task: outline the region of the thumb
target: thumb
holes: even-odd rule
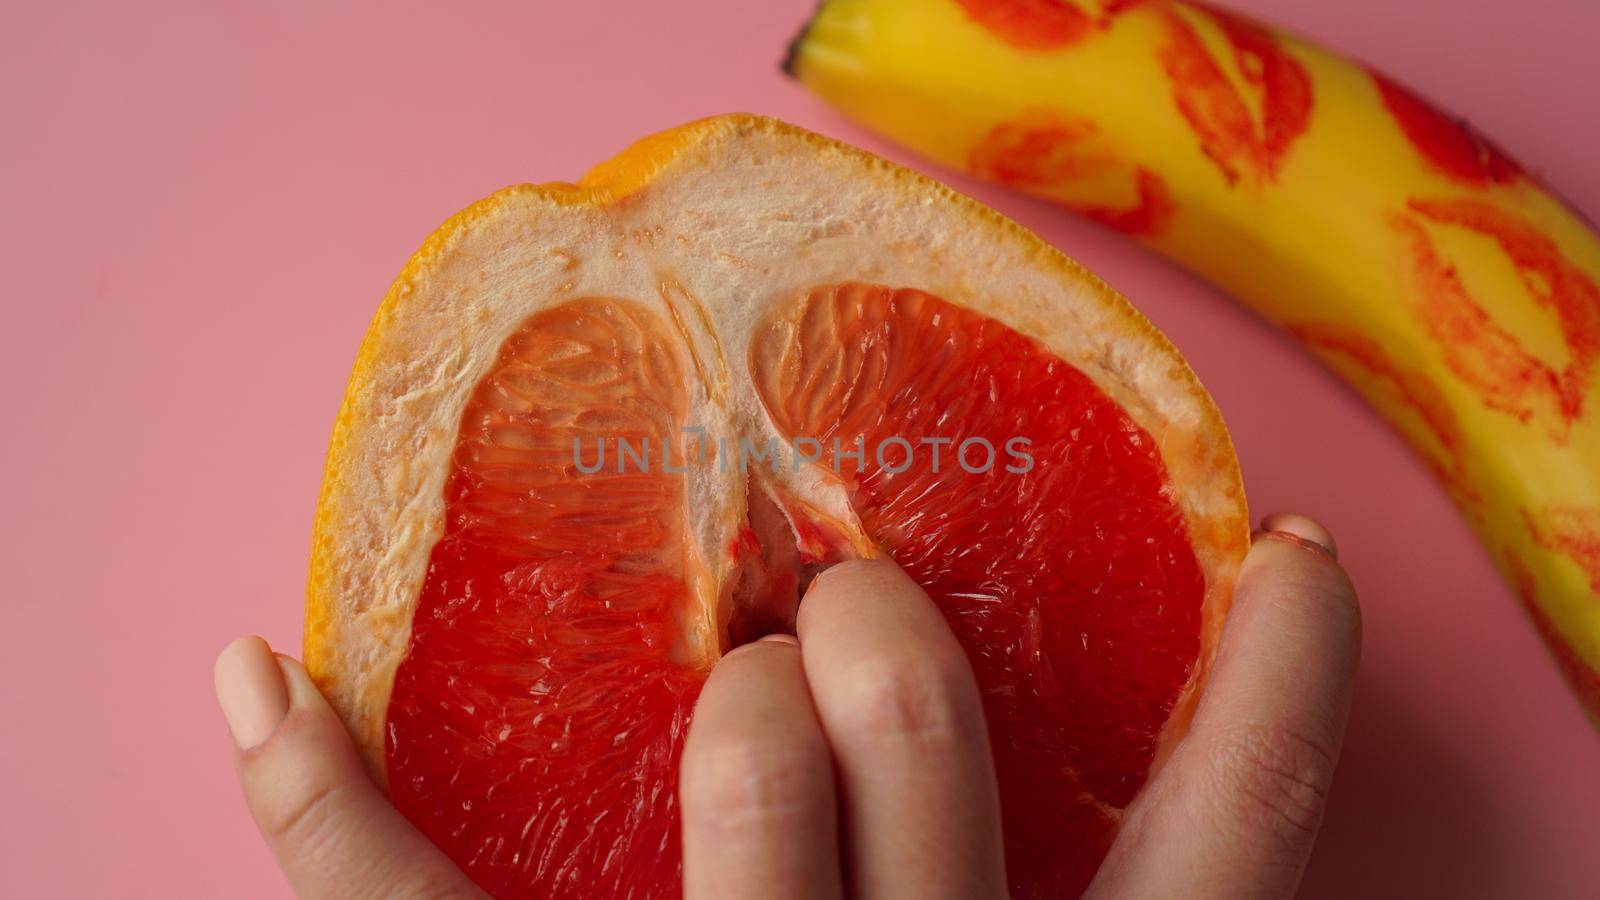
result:
[[[1361,622],[1355,592],[1335,557],[1335,544],[1324,528],[1303,516],[1269,516],[1243,564],[1214,670],[1190,732],[1133,807],[1092,888],[1092,896],[1277,897],[1292,897],[1312,848],[1341,745],[1360,650]]]
[[[272,652],[260,637],[236,639],[220,654],[215,667],[215,689],[234,741],[238,776],[250,811],[296,895],[306,898],[481,897],[481,892],[432,844],[395,810],[369,777],[343,725],[300,663]]]

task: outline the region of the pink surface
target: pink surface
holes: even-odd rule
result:
[[[840,119],[779,75],[774,62],[811,0],[607,4],[496,3],[450,16],[441,5],[281,3],[27,4],[10,9],[1,42],[0,261],[10,281],[1,331],[5,653],[0,654],[0,879],[11,896],[280,896],[287,893],[240,802],[210,687],[210,662],[229,637],[257,630],[281,648],[298,646],[304,559],[324,446],[358,340],[383,289],[424,236],[452,211],[506,183],[571,178],[645,132],[728,109],[770,113],[908,160]],[[1181,345],[1220,403],[1239,445],[1255,510],[1291,508],[1319,515],[1336,531],[1367,608],[1368,640],[1357,711],[1306,896],[1593,896],[1600,822],[1600,746],[1489,563],[1422,469],[1367,410],[1283,339],[1189,276],[1059,211],[958,178],[948,179],[1040,232],[1123,290]],[[1600,14],[1588,0],[1530,2],[1237,0],[1233,3],[1364,57],[1473,118],[1590,214],[1600,217],[1600,92],[1592,44]]]

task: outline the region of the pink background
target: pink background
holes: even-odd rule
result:
[[[10,279],[0,331],[4,652],[0,654],[0,876],[14,896],[280,896],[286,891],[240,802],[209,681],[212,657],[230,637],[257,630],[279,647],[297,648],[309,528],[325,443],[356,346],[379,297],[410,252],[448,214],[506,183],[571,178],[640,135],[706,114],[738,109],[773,114],[907,160],[835,115],[778,74],[775,61],[812,0],[608,4],[503,2],[466,10],[453,4],[168,3],[13,4],[0,40],[0,268]],[[1239,444],[1255,509],[1304,509],[1336,530],[1368,610],[1368,650],[1347,750],[1305,895],[1593,896],[1600,834],[1600,745],[1475,542],[1417,463],[1362,405],[1291,345],[1214,291],[1126,242],[1031,201],[945,174],[954,183],[1026,223],[1119,286],[1183,348],[1220,403]],[[1600,217],[1600,91],[1592,41],[1600,16],[1589,0],[1230,1],[1368,59],[1471,117],[1589,213]]]

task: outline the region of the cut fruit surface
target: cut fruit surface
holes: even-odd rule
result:
[[[446,494],[446,532],[435,546],[412,626],[410,650],[397,675],[388,714],[390,789],[395,804],[488,889],[507,896],[627,881],[663,886],[676,877],[675,778],[679,746],[702,675],[684,662],[680,623],[687,601],[682,540],[683,475],[659,471],[600,470],[573,478],[573,439],[600,433],[636,444],[676,433],[687,405],[686,385],[657,316],[620,301],[580,300],[538,314],[507,341],[492,372],[479,383],[464,413]]]
[[[814,291],[781,313],[752,353],[752,371],[763,402],[781,434],[813,436],[821,445],[820,465],[839,472],[850,488],[851,504],[866,530],[938,603],[972,660],[983,693],[999,777],[1010,874],[1019,893],[1046,896],[1088,881],[1121,810],[1144,782],[1168,717],[1189,681],[1198,657],[1205,584],[1153,439],[1078,370],[1005,325],[920,291],[851,285]],[[860,447],[885,449],[842,461],[840,452]]]
[[[335,434],[319,509],[308,606],[306,659],[401,811],[496,897],[676,896],[680,874],[676,788],[678,755],[702,680],[730,645],[791,625],[800,590],[820,565],[851,556],[892,555],[939,604],[975,666],[997,760],[1011,886],[1016,897],[1070,895],[1088,884],[1127,806],[1182,733],[1202,685],[1248,536],[1236,462],[1219,417],[1181,358],[1125,301],[1037,239],[975,203],[877,159],[770,120],[723,116],[645,140],[577,185],[508,189],[447,223],[403,272],[367,336]]]

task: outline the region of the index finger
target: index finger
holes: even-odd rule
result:
[[[939,611],[919,586],[888,560],[856,560],[837,565],[819,574],[800,605],[797,624],[805,672],[824,734],[833,752],[837,774],[851,895],[868,900],[891,897],[976,899],[1006,896],[998,792],[980,696],[968,659]]]

